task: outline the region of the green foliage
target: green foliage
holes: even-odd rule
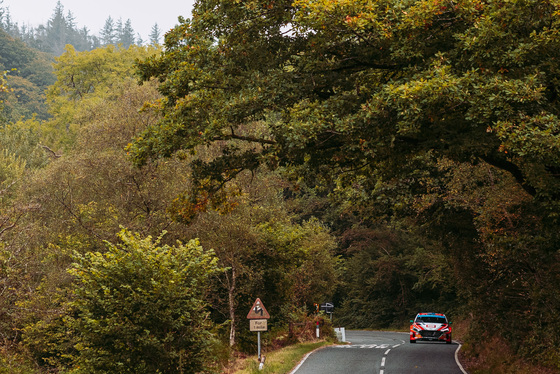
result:
[[[9,79],[10,86],[12,90],[10,95],[6,98],[6,103],[4,111],[7,118],[15,120],[21,118],[30,118],[40,116],[44,119],[47,117],[47,109],[43,90],[44,88],[38,87],[28,80],[19,76],[10,76]]]
[[[297,224],[288,212],[277,185],[277,176],[263,172],[254,177],[244,173],[228,185],[229,189],[238,189],[237,195],[228,195],[227,204],[231,209],[208,210],[199,214],[190,222],[188,231],[200,238],[202,245],[215,249],[220,265],[229,269],[216,279],[210,301],[214,310],[213,319],[230,327],[229,342],[241,351],[251,349],[254,340],[244,323],[247,311],[257,297],[261,298],[272,318],[271,322],[281,327],[290,320],[289,314],[295,308],[306,308],[316,302],[321,302],[331,298],[337,283],[338,260],[334,254],[335,244],[333,237],[325,226],[314,220]]]
[[[106,39],[107,24],[101,31],[101,37],[93,35],[87,27],[79,27],[76,23],[75,18],[71,11],[65,13],[62,3],[58,1],[47,23],[33,27],[26,25],[20,27],[18,23],[13,23],[8,12],[5,16],[0,14],[0,26],[15,38],[20,39],[27,44],[32,47],[55,56],[61,55],[64,51],[66,45],[71,45],[79,51],[88,51],[111,44],[116,45],[122,45],[126,48],[133,44],[141,45],[143,40],[137,40],[135,32],[132,27],[130,19],[126,20],[124,24],[120,18],[115,26],[111,17],[108,18],[110,29],[110,37]]]
[[[27,356],[33,360],[35,364],[47,370],[65,370],[69,368],[76,356],[75,337],[68,325],[68,316],[74,313],[69,302],[72,298],[70,288],[73,279],[67,271],[72,263],[72,254],[77,251],[82,253],[91,249],[93,245],[84,236],[72,235],[65,236],[60,235],[44,248],[40,248],[34,256],[41,258],[41,264],[33,264],[41,279],[35,290],[28,292],[24,298],[20,298],[15,304],[19,313],[16,321]]]
[[[262,257],[264,262],[264,279],[265,283],[263,292],[278,305],[306,306],[310,307],[314,303],[324,302],[330,299],[337,284],[337,259],[333,255],[335,244],[327,229],[316,220],[305,222],[301,225],[294,224],[286,221],[275,220],[270,222],[264,222],[257,227],[267,250]]]
[[[7,350],[2,350],[0,353],[0,374],[35,374],[36,372],[32,365],[30,363],[26,362],[24,356]]]
[[[18,223],[3,233],[6,244],[2,256],[4,272],[0,272],[0,282],[4,296],[0,305],[1,314],[0,333],[8,339],[18,339],[23,331],[24,346],[39,366],[45,370],[61,370],[69,367],[76,354],[74,335],[68,334],[67,315],[73,312],[65,303],[69,281],[65,270],[70,265],[69,252],[103,250],[102,240],[113,238],[122,223],[144,235],[157,234],[164,228],[174,232],[166,237],[172,243],[181,233],[165,213],[166,204],[178,191],[176,184],[183,185],[181,166],[178,162],[165,162],[149,171],[135,169],[127,160],[123,148],[137,130],[154,120],[154,113],[139,111],[145,101],[157,99],[157,94],[153,84],[138,85],[128,76],[113,75],[113,83],[116,87],[91,99],[77,101],[73,118],[79,124],[74,149],[64,154],[43,144],[50,139],[55,144],[60,135],[50,124],[33,120],[19,121],[0,130],[0,141],[3,147],[30,165],[24,184],[16,184],[18,210],[6,210],[4,216],[6,226]]]
[[[5,120],[17,121],[22,117],[29,119],[35,116],[42,119],[48,118],[48,114],[45,102],[44,91],[46,87],[54,82],[54,78],[52,74],[52,61],[43,53],[28,47],[22,42],[9,36],[4,30],[0,29],[0,69],[5,69],[11,71],[8,77],[11,89],[9,92],[3,91],[2,96],[4,103],[3,112],[3,116]]]
[[[33,315],[37,319],[33,322],[29,322],[21,330],[23,334],[23,343],[30,358],[41,367],[52,370],[66,370],[71,367],[78,354],[76,347],[76,336],[68,325],[69,321],[68,316],[73,314],[73,310],[69,306],[67,302],[69,295],[59,291],[58,294],[35,296],[31,302],[19,304],[24,307],[32,306],[45,308],[46,304],[50,307],[55,307],[39,318],[38,314]],[[54,301],[45,299],[49,296],[53,297]]]
[[[391,173],[406,159],[432,149],[436,155],[461,160],[484,161],[508,171],[532,195],[557,189],[553,170],[559,166],[554,159],[538,156],[554,150],[554,139],[516,151],[515,138],[535,139],[531,134],[537,128],[553,137],[556,119],[555,88],[558,72],[548,61],[557,57],[555,2],[512,1],[506,8],[496,3],[484,4],[474,1],[438,4],[431,0],[409,3],[395,0],[379,7],[369,3],[288,1],[271,5],[263,1],[240,3],[232,0],[225,2],[204,1],[197,4],[192,21],[183,23],[167,36],[165,53],[140,65],[143,78],[158,77],[161,81],[165,117],[159,126],[148,129],[131,148],[137,163],[144,163],[151,157],[167,156],[175,151],[218,140],[241,139],[263,146],[253,148],[253,158],[229,149],[223,156],[229,160],[228,166],[255,169],[255,162],[305,163],[310,166],[329,165],[347,170],[368,164]],[[256,136],[246,129],[253,120],[277,118],[277,123],[270,121],[266,136]],[[289,34],[281,29],[288,23],[293,28]],[[224,163],[213,162],[210,166],[223,167]]]
[[[55,64],[56,80],[47,93],[52,119],[42,122],[40,88],[51,83],[47,56],[37,55],[8,37],[0,39],[3,69],[18,68],[0,80],[7,124],[0,129],[1,232],[0,271],[0,335],[15,343],[23,332],[23,345],[42,370],[154,372],[155,362],[170,363],[162,372],[200,366],[210,347],[191,342],[201,356],[187,358],[188,342],[157,327],[163,324],[178,326],[199,339],[209,333],[202,317],[220,326],[211,332],[231,344],[242,351],[255,342],[242,322],[255,297],[260,297],[272,314],[271,325],[280,332],[298,310],[301,314],[313,303],[334,300],[338,321],[356,327],[398,326],[420,310],[442,310],[455,316],[467,312],[472,315],[471,334],[497,334],[517,352],[552,367],[557,366],[560,329],[558,285],[559,138],[558,1],[509,0],[504,2],[461,1],[266,1],[210,0],[197,2],[192,20],[184,20],[165,37],[165,48],[106,48],[80,53],[81,46],[67,47]],[[215,248],[215,265],[228,270],[199,276],[204,286],[191,294],[167,281],[178,272],[201,255],[197,245],[170,247],[175,239],[199,237],[204,248]],[[178,308],[198,308],[176,322],[170,292],[196,301]],[[63,33],[74,25],[59,9],[50,25]],[[103,241],[113,237],[120,224],[140,234],[121,233],[121,244],[104,246]],[[71,288],[67,270],[70,250],[76,250],[75,282]],[[129,28],[121,22],[107,25],[107,41],[114,41],[115,30]],[[155,241],[141,238],[167,229],[170,234]],[[177,259],[178,248],[185,247],[184,264]],[[522,331],[510,321],[530,321]],[[128,162],[125,148],[141,169]],[[201,311],[207,302],[212,307],[207,316]],[[137,86],[137,72],[145,84]]]
[[[43,167],[49,162],[49,152],[45,149],[41,147],[40,141],[43,134],[41,127],[40,122],[34,119],[21,120],[0,128],[0,145],[4,150],[9,152],[21,159],[27,168],[32,169]]]
[[[154,241],[149,237],[143,239],[123,229],[119,235],[121,243],[114,245],[107,242],[107,253],[89,252],[83,255],[75,253],[75,263],[70,271],[75,278],[72,306],[76,314],[68,317],[70,326],[77,335],[76,373],[198,373],[205,367],[208,347],[212,339],[208,331],[209,326],[204,298],[208,278],[220,271],[217,265],[217,259],[212,251],[204,251],[196,240],[171,246],[160,244],[161,237]]]
[[[13,154],[10,154],[8,150],[4,149],[0,154],[0,191],[2,191],[1,195],[6,196],[8,192],[17,181],[23,176],[25,167],[25,161]]]
[[[56,59],[55,72],[58,81],[49,89],[49,95],[54,102],[58,99],[73,102],[82,99],[89,94],[96,92],[103,93],[128,77],[134,77],[134,63],[136,59],[145,58],[150,55],[156,53],[156,49],[151,49],[139,47],[132,47],[125,49],[109,46],[88,52],[77,52],[72,46],[68,46],[63,54]]]
[[[39,227],[48,226],[49,231],[38,229],[37,233],[46,234],[45,241],[52,242],[59,235],[87,235],[99,249],[102,240],[109,240],[119,229],[119,225],[125,225],[132,230],[148,235],[155,235],[165,229],[169,230],[173,238],[179,238],[178,228],[166,212],[167,207],[187,182],[181,177],[186,173],[186,166],[174,159],[142,170],[131,165],[123,148],[137,130],[155,120],[152,113],[138,111],[145,101],[158,98],[153,84],[140,86],[125,78],[117,90],[97,99],[80,101],[77,105],[74,121],[79,124],[73,148],[64,153],[57,150],[56,156],[51,152],[45,153],[55,159],[47,168],[36,171],[26,189],[27,198],[40,204],[40,212],[30,217]],[[52,128],[41,126],[43,139],[56,139],[58,133]]]
[[[0,29],[0,40],[1,52],[0,56],[2,56],[1,62],[3,69],[11,70],[14,69],[20,69],[28,65],[36,58],[37,52],[27,46],[19,40],[15,39],[6,33],[4,30]]]
[[[132,46],[127,49],[117,48],[112,45],[87,52],[77,52],[75,48],[69,45],[61,56],[57,58],[54,66],[56,81],[47,91],[47,98],[51,112],[54,118],[45,124],[43,132],[45,133],[45,143],[54,149],[66,149],[72,147],[80,128],[88,123],[91,119],[91,106],[98,106],[100,102],[122,94],[124,89],[130,86],[130,82],[136,82],[134,64],[137,59],[145,58],[157,52],[157,48]],[[89,116],[83,119],[85,112]]]
[[[164,52],[139,64],[143,79],[159,78],[163,120],[144,131],[128,149],[137,165],[209,144],[221,144],[221,155],[208,159],[194,159],[192,176],[202,188],[213,193],[243,170],[257,171],[260,166],[285,167],[295,183],[302,182],[322,196],[328,194],[344,202],[339,211],[374,228],[380,221],[419,228],[426,242],[438,242],[435,263],[454,278],[475,313],[501,321],[523,318],[543,319],[555,330],[557,296],[533,292],[531,284],[543,289],[556,282],[559,189],[558,126],[560,111],[558,97],[560,45],[557,1],[514,0],[503,2],[461,1],[318,1],[210,1],[197,2],[190,22],[185,20],[166,36]],[[403,259],[396,254],[362,259],[376,274],[388,275],[393,288],[409,276],[408,287],[427,287],[445,280],[421,277],[422,257],[410,251]],[[496,329],[517,344],[520,352],[529,348],[509,325]],[[382,281],[372,284],[372,291],[384,292]],[[542,336],[542,329],[535,325],[529,335]],[[381,305],[385,309],[395,310],[395,305]],[[397,286],[388,293],[399,296]],[[411,263],[418,267],[409,274]]]
[[[404,232],[395,227],[374,229],[356,228],[346,231],[343,238],[348,258],[345,264],[345,272],[342,278],[344,283],[338,293],[343,293],[340,310],[337,310],[337,322],[349,328],[365,327],[372,328],[402,327],[403,323],[420,310],[438,310],[451,315],[457,310],[457,299],[453,270],[449,261],[437,246],[419,242],[419,237],[410,232]]]

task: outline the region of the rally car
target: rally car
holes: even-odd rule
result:
[[[412,323],[410,327],[410,343],[415,343],[419,340],[426,341],[444,341],[448,344],[451,344],[452,340],[452,333],[450,324],[444,314],[438,313],[418,313],[415,318],[416,319],[409,321]]]

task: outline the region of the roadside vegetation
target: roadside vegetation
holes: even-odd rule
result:
[[[181,19],[161,46],[109,43],[89,50],[66,44],[57,55],[30,47],[30,42],[0,30],[0,218],[0,373],[193,373],[225,371],[238,358],[255,354],[255,333],[248,331],[247,312],[258,296],[271,316],[262,342],[269,355],[268,370],[285,370],[295,357],[314,347],[308,326],[320,318],[327,333],[330,322],[318,314],[315,306],[329,301],[335,305],[334,324],[348,328],[401,329],[419,311],[445,312],[462,332],[464,359],[473,373],[560,372],[560,229],[560,100],[560,44],[559,1],[491,1],[272,1],[198,0],[191,20]]]
[[[261,369],[257,357],[250,357],[242,361],[237,365],[235,365],[232,371],[228,371],[228,373],[239,374],[250,374],[263,373],[286,374],[291,372],[306,355],[322,347],[332,344],[332,342],[326,341],[317,341],[319,342],[298,343],[276,351],[271,352],[266,355],[265,364]]]

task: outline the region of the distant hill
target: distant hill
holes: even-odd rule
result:
[[[0,71],[8,71],[8,82],[13,91],[2,97],[3,102],[2,117],[3,121],[14,121],[22,118],[31,118],[34,114],[40,119],[45,119],[49,116],[45,102],[45,89],[55,82],[52,65],[54,61],[53,56],[30,47],[18,38],[14,38],[5,31],[0,28]]]

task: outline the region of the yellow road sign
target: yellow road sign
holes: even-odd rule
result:
[[[267,320],[265,319],[251,319],[250,322],[250,331],[267,331]]]

